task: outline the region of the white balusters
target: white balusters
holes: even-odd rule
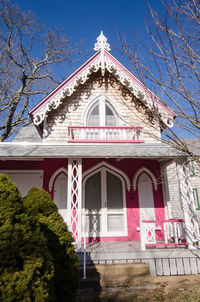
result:
[[[142,127],[124,127],[126,126],[119,127],[107,126],[101,127],[95,126],[97,127],[87,126],[70,126],[68,129],[68,133],[69,141],[71,142],[82,141],[86,142],[87,141],[95,141],[99,142],[103,141],[114,142],[133,142],[136,140],[140,140],[140,142],[145,142],[141,140],[140,139],[140,128]]]

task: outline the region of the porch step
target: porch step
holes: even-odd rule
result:
[[[128,251],[127,246],[126,246],[126,251],[115,247],[114,243],[112,250],[106,250],[104,246],[104,252],[96,250],[97,251],[87,252],[86,256],[87,266],[92,264],[95,265],[102,265],[121,264],[123,263],[128,265],[138,263],[150,265],[149,266],[151,276],[157,276],[180,275],[200,274],[200,250],[194,250],[190,251],[189,249],[149,249],[145,251]],[[78,253],[79,263],[81,265],[83,265],[83,253]]]
[[[81,283],[80,288],[92,288],[96,290],[103,287],[110,287],[131,286],[135,285],[135,279],[150,276],[150,273],[148,264],[142,263],[129,263],[125,264],[113,264],[93,265],[87,266],[87,279],[85,280],[81,279]]]
[[[149,297],[152,297],[156,292],[157,288],[158,287],[152,284],[148,284],[148,285],[137,286],[131,287],[116,287],[102,288],[101,291],[95,291],[91,289],[82,289],[78,290],[76,300],[76,302],[131,302],[141,302],[148,301]]]

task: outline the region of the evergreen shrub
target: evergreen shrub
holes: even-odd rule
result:
[[[9,302],[29,302],[33,301],[38,302],[55,301],[53,293],[54,291],[54,283],[53,279],[54,275],[54,264],[51,254],[48,249],[47,239],[43,234],[40,224],[30,213],[27,213],[23,204],[22,199],[16,186],[7,176],[0,174],[0,301]]]
[[[53,281],[54,279],[55,297],[55,301],[62,302],[69,302],[74,301],[76,291],[79,285],[79,274],[78,259],[76,254],[72,245],[73,239],[71,235],[68,231],[67,227],[59,213],[56,205],[52,200],[50,195],[45,191],[41,189],[37,188],[32,188],[24,199],[24,205],[26,208],[28,213],[33,214],[40,224],[42,229],[43,233],[47,240],[47,246],[50,252],[53,259],[54,267],[55,271]]]

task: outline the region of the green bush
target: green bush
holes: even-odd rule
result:
[[[52,256],[48,249],[47,240],[42,231],[40,224],[34,216],[27,213],[18,190],[15,184],[11,182],[7,176],[0,175],[0,301],[9,302],[23,302],[36,301],[40,302],[47,301],[55,301],[53,293],[54,293],[54,266]]]
[[[50,251],[53,260],[55,272],[54,275],[55,293],[55,301],[61,302],[68,301],[73,301],[75,296],[76,291],[79,285],[79,272],[78,261],[77,256],[72,245],[73,239],[71,235],[68,231],[67,227],[62,218],[59,214],[57,208],[55,204],[51,199],[50,195],[45,191],[41,189],[37,188],[32,188],[24,199],[24,204],[29,214],[34,216],[39,222],[43,231],[43,233],[47,240],[47,246]]]

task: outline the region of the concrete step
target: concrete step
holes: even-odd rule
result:
[[[135,284],[135,279],[142,278],[150,276],[149,268],[148,264],[142,263],[126,263],[124,264],[103,264],[93,265],[87,266],[87,279],[85,280],[81,279],[81,284],[80,288],[94,288],[98,290],[98,288],[109,287],[131,286]],[[80,272],[82,278],[82,268]]]
[[[95,291],[91,289],[80,289],[77,293],[77,295],[76,302],[131,302],[141,302],[148,301],[149,297],[152,297],[155,293],[157,289],[156,285],[151,284],[147,284],[149,285],[143,285],[131,287],[113,287],[103,288],[99,291]]]

